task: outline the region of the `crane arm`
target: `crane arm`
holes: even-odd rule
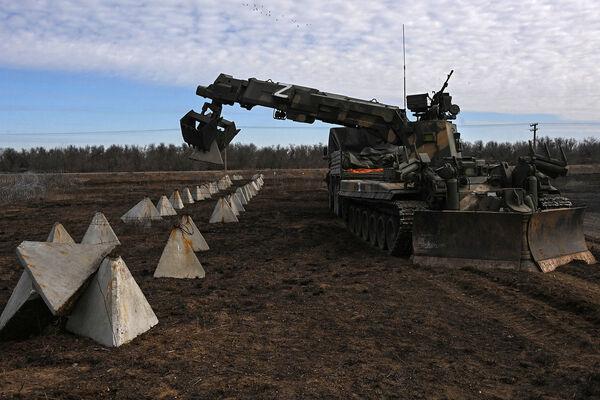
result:
[[[297,85],[264,81],[253,78],[247,80],[237,79],[225,74],[220,74],[214,82],[207,86],[198,86],[196,95],[212,100],[204,104],[201,114],[191,110],[180,121],[182,133],[185,141],[197,150],[197,159],[214,162],[221,160],[215,153],[226,147],[239,131],[233,122],[221,117],[222,105],[233,105],[237,103],[242,107],[249,110],[256,106],[261,106],[274,109],[274,118],[291,120],[306,123],[312,123],[317,120],[341,126],[363,128],[389,142],[396,144],[404,144],[409,128],[405,110],[395,106],[380,103],[375,100],[364,100],[320,91],[316,89]]]

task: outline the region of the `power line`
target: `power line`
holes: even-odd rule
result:
[[[588,122],[539,122],[538,125],[543,126],[600,126],[600,121],[592,121]],[[528,122],[519,122],[517,123],[477,123],[473,124],[465,123],[466,124],[457,123],[457,125],[462,126],[471,127],[469,126],[478,127],[503,126],[528,126],[531,124]]]
[[[145,129],[123,130],[112,130],[90,131],[80,131],[58,132],[19,132],[21,133],[14,132],[0,133],[0,136],[28,136],[75,135],[109,134],[136,133],[151,133],[174,132],[179,132],[181,128],[163,128],[159,129]],[[279,130],[284,129],[329,129],[329,126],[309,126],[305,127],[297,126],[292,127],[264,126],[239,126],[240,129],[275,129]]]
[[[120,130],[73,131],[63,132],[12,132],[0,133],[0,136],[41,136],[64,135],[84,135],[107,134],[147,133],[179,132],[180,128],[161,128],[159,129],[142,129]],[[279,130],[305,130],[328,129],[331,127],[329,126],[258,126],[239,126],[240,129],[256,129]],[[518,122],[516,123],[456,123],[461,127],[500,127],[523,126],[530,126],[529,122]],[[589,122],[540,122],[539,126],[600,126],[600,121],[591,121]]]
[[[14,133],[16,132],[8,133],[0,133],[0,136],[34,136],[41,135],[39,136],[50,135],[75,135],[98,134],[109,134],[132,133],[154,133],[174,131],[179,131],[179,129],[163,128],[165,129],[149,129],[127,130],[112,130],[90,131],[81,131],[59,132],[28,132]]]

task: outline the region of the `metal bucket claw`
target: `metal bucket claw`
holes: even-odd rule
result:
[[[223,163],[220,152],[227,146],[240,130],[236,128],[235,122],[224,119],[220,116],[221,106],[217,104],[213,104],[205,103],[202,109],[202,113],[198,113],[192,110],[182,117],[180,121],[180,127],[184,141],[194,149],[190,157],[191,159],[210,163],[222,165]],[[206,112],[209,110],[213,112]]]

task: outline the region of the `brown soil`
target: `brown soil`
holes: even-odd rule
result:
[[[47,399],[112,398],[116,399],[311,398],[494,399],[600,399],[600,267],[569,265],[549,274],[475,269],[432,269],[413,266],[408,259],[388,257],[348,233],[342,222],[327,212],[327,197],[317,171],[269,176],[264,190],[250,203],[239,224],[207,225],[215,200],[204,201],[186,208],[204,235],[212,250],[198,255],[207,273],[203,280],[154,279],[152,275],[169,234],[168,223],[144,229],[124,226],[118,218],[145,195],[156,201],[159,195],[199,180],[192,175],[180,177],[117,175],[78,176],[78,187],[60,198],[3,207],[0,220],[0,307],[5,304],[21,272],[13,252],[22,240],[44,240],[54,222],[61,221],[76,240],[80,240],[95,210],[104,212],[123,244],[118,249],[160,320],[158,325],[130,343],[115,349],[102,347],[91,340],[65,332],[58,321],[30,337],[0,342],[0,398]]]

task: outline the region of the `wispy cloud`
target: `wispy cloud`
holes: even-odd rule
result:
[[[329,91],[398,104],[402,104],[402,22],[407,25],[408,93],[437,89],[450,69],[456,70],[450,87],[456,101],[466,110],[518,113],[550,113],[573,119],[600,119],[600,8],[592,1],[529,1],[525,0],[487,1],[348,1],[261,1],[259,5],[247,1],[146,1],[140,6],[118,1],[28,1],[3,2],[0,8],[0,64],[49,69],[98,71],[162,83],[191,86],[209,83],[221,71],[245,78],[252,76],[306,85]]]

